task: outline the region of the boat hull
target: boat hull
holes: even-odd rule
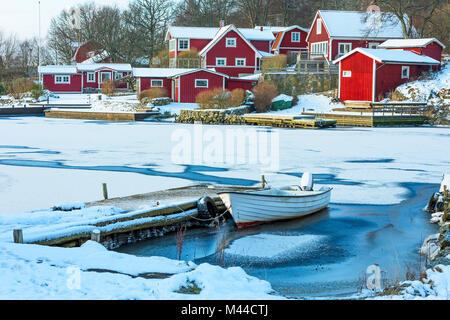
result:
[[[231,192],[219,194],[222,200],[232,216],[237,226],[240,228],[258,224],[281,220],[293,219],[308,215],[322,210],[327,207],[330,201],[331,188],[319,193],[316,192],[311,195],[295,196],[277,196],[237,192]]]

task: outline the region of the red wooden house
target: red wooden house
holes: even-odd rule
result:
[[[171,65],[173,66],[177,65],[173,62],[177,59],[181,52],[191,50],[200,52],[210,43],[223,28],[201,27],[190,27],[170,26],[166,34],[166,41],[169,41],[169,56],[171,60]],[[254,46],[257,50],[268,53],[271,52],[272,45],[275,38],[273,34],[270,30],[253,29],[245,28],[239,28],[238,30],[244,38]]]
[[[308,51],[308,44],[306,40],[309,30],[296,25],[285,28],[277,33],[276,39],[272,47],[272,52],[276,54],[288,54],[291,52],[297,53],[301,51]]]
[[[116,84],[117,89],[128,90],[128,83],[119,81],[118,80],[131,74],[132,72],[132,67],[128,64],[94,64],[80,63],[76,65],[66,66],[57,65],[43,66],[39,66],[39,73],[41,81],[45,88],[52,92],[71,93],[80,93],[90,89],[101,89],[103,81],[107,79],[113,81],[117,81]]]
[[[388,49],[399,49],[411,51],[417,54],[421,55],[425,55],[430,57],[440,62],[442,57],[442,52],[445,47],[440,41],[434,38],[424,38],[422,39],[391,39],[386,41],[379,45],[379,48]],[[440,66],[432,68],[439,69]]]
[[[333,62],[339,65],[339,97],[341,101],[365,101],[373,102],[381,100],[385,98],[387,93],[394,90],[401,84],[411,81],[425,71],[429,71],[431,66],[439,65],[440,62],[427,56],[417,54],[410,51],[400,50],[377,49],[357,48]]]
[[[377,48],[379,44],[389,39],[399,39],[403,38],[403,34],[400,22],[394,17],[389,21],[379,12],[370,13],[350,11],[319,10],[316,14],[307,37],[309,51],[313,56],[324,57],[328,60],[333,60],[346,54],[354,49],[359,47],[366,48]]]
[[[215,36],[199,53],[202,59],[202,68],[213,68],[218,72],[234,77],[245,75],[253,74],[259,70],[263,54],[233,25],[229,25],[220,29],[220,30]]]

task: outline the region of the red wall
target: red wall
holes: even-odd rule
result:
[[[100,88],[102,87],[101,83],[99,87],[99,81],[101,81],[101,72],[107,72],[111,73],[111,77],[112,81],[115,81],[114,75],[110,69],[101,69],[103,70],[98,70],[94,72],[95,74],[95,82],[88,82],[87,79],[87,73],[89,72],[83,72],[83,88]],[[126,82],[122,83],[116,82],[116,88],[121,89],[127,89],[127,84]],[[124,77],[125,77],[129,74],[126,72],[122,72]]]
[[[271,50],[271,41],[261,40],[252,40],[250,41],[254,47],[260,51],[267,52],[269,53]]]
[[[339,50],[339,43],[351,43],[352,45],[352,50],[356,48],[362,47],[363,48],[367,48],[369,47],[369,43],[376,43],[380,44],[385,41],[380,40],[380,41],[357,40],[337,40],[333,39],[331,46],[332,47],[331,56],[331,60],[334,60],[338,58]]]
[[[311,46],[310,48],[311,43],[329,41],[329,36],[326,28],[325,25],[322,19],[322,27],[321,34],[318,35],[316,32],[317,32],[317,24],[315,19],[314,22],[310,31],[309,36],[308,43],[309,51],[311,51]],[[319,15],[318,13],[317,18],[321,18],[320,13]]]
[[[281,54],[285,54],[289,52],[290,51],[296,51],[296,49],[289,49],[292,48],[298,48],[298,52],[302,48],[308,48],[308,44],[306,40],[307,34],[306,32],[300,29],[296,28],[294,29],[289,31],[284,34],[283,38],[279,47],[279,51]],[[292,32],[300,32],[300,42],[292,42],[291,40],[291,36]]]
[[[211,42],[212,39],[190,39],[190,50],[195,50],[199,52],[210,42]],[[184,51],[179,51],[178,48],[178,40],[180,39],[177,39],[176,50],[177,56]],[[175,51],[170,51],[170,58],[175,58]]]
[[[225,78],[219,75],[215,74],[205,71],[200,71],[184,75],[179,77],[181,85],[180,92],[182,97],[178,97],[178,87],[176,87],[176,96],[177,102],[190,103],[195,102],[197,95],[201,92],[217,88],[224,88],[224,82]],[[209,79],[208,88],[195,88],[195,79]]]
[[[206,54],[206,60],[207,68],[216,68],[217,72],[223,73],[234,77],[241,73],[252,74],[255,72],[255,52],[235,31],[231,30],[224,35]],[[235,58],[246,58],[246,64],[247,68],[235,68]],[[227,58],[227,67],[216,67],[216,57],[223,57]],[[226,39],[230,37],[236,38],[236,48],[225,47]]]
[[[424,71],[429,71],[430,67],[426,66],[410,65],[410,73],[409,78],[405,79],[401,79],[402,66],[406,66],[408,65],[390,64],[386,64],[382,66],[380,63],[377,63],[376,93],[375,97],[377,101],[384,99],[387,93],[396,89],[400,85],[412,81]]]
[[[81,74],[71,75],[70,74],[71,79],[70,84],[55,84],[55,75],[51,74],[46,74],[48,75],[43,75],[43,83],[44,87],[50,91],[55,92],[71,92],[78,93],[82,91],[82,81]]]
[[[358,101],[372,101],[372,88],[373,78],[372,74],[373,68],[373,59],[370,58],[358,52],[341,61],[340,76],[340,100],[343,101],[349,100]],[[353,73],[351,77],[342,78],[343,71],[350,71]]]
[[[145,91],[143,90],[151,89],[151,80],[163,80],[163,88],[166,89],[167,98],[168,97],[172,98],[172,80],[167,78],[159,78],[155,77],[151,78],[145,77],[146,78],[140,77],[140,88],[138,88],[140,92]]]
[[[250,90],[259,82],[256,80],[252,80],[234,79],[228,79],[226,82],[226,89],[230,90],[231,91],[235,89],[240,88],[246,90]]]

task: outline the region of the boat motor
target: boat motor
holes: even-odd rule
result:
[[[301,187],[303,191],[311,191],[313,190],[314,182],[312,174],[308,172],[304,172],[301,179]]]

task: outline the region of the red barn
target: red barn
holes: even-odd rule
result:
[[[290,52],[308,51],[308,44],[306,40],[309,30],[296,25],[285,28],[281,31],[277,33],[276,39],[272,47],[272,51],[276,54],[287,54]]]
[[[425,38],[423,39],[391,39],[386,41],[379,45],[379,48],[388,49],[399,49],[411,51],[417,54],[422,55],[428,56],[440,62],[442,57],[442,52],[445,47],[441,42],[434,38]],[[439,67],[432,67],[436,69],[439,69]]]
[[[382,17],[381,13],[368,13],[352,11],[319,10],[316,14],[307,37],[308,46],[308,50],[311,54],[324,57],[328,60],[333,60],[342,56],[354,49],[359,47],[366,48],[377,48],[378,45],[389,39],[399,39],[403,38],[403,34],[400,21],[394,17],[388,21]]]
[[[199,52],[202,59],[202,66],[205,68],[213,68],[218,72],[234,77],[252,74],[260,70],[261,59],[263,56],[257,48],[249,41],[242,34],[234,25],[228,25],[228,26],[221,28],[212,41]]]
[[[78,93],[82,92],[86,89],[102,89],[102,82],[106,79],[114,81],[117,81],[117,88],[125,90],[128,89],[128,83],[118,81],[122,78],[128,76],[132,73],[132,67],[128,64],[94,64],[80,63],[76,65],[64,66],[60,65],[40,66],[38,70],[41,81],[45,88],[52,92],[71,93]]]
[[[187,69],[165,68],[136,68],[132,71],[137,80],[137,89],[138,93],[156,87],[165,89],[167,96],[176,102],[189,103],[194,103],[198,94],[203,91],[219,88],[224,90],[226,88],[228,76],[208,69]]]
[[[381,100],[385,98],[387,93],[394,90],[401,84],[411,81],[425,71],[429,71],[431,66],[439,65],[440,62],[427,56],[419,55],[410,51],[398,50],[376,49],[357,48],[333,62],[339,65],[339,97],[341,101],[368,101],[373,102]]]

